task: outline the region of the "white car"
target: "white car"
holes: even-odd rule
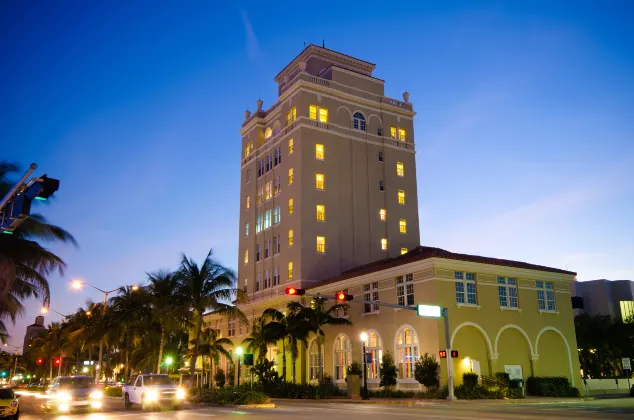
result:
[[[76,408],[102,409],[103,392],[96,388],[91,377],[85,376],[62,376],[54,379],[45,393],[47,398],[42,407],[45,412],[56,411],[63,413],[68,412]]]
[[[164,405],[169,405],[178,410],[182,405],[185,399],[186,394],[184,389],[176,385],[167,375],[153,374],[144,374],[138,376],[132,384],[127,384],[123,386],[122,393],[126,409],[130,408],[134,404],[141,404],[143,411],[153,406]]]

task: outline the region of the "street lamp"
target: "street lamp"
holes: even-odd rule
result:
[[[165,358],[165,362],[164,362],[167,368],[167,372],[169,375],[169,371],[170,365],[171,365],[173,361],[172,357],[169,356]]]
[[[6,347],[9,346],[13,348],[15,351],[15,358],[13,370],[13,374],[9,377],[12,378],[16,376],[17,368],[18,350],[24,347],[22,346],[15,346],[4,343],[5,348]]]
[[[241,357],[243,353],[243,349],[240,347],[239,346],[236,350],[236,353],[238,357],[238,367],[237,384],[239,387],[240,383],[241,363]]]
[[[105,317],[106,312],[108,295],[114,292],[119,290],[119,288],[114,289],[107,291],[81,280],[73,279],[71,282],[71,287],[76,290],[80,290],[84,285],[88,286],[104,294],[104,300],[103,313]],[[98,364],[95,368],[96,381],[98,382],[103,358],[103,340],[100,340],[99,347],[99,360]],[[129,287],[134,291],[139,290],[139,287],[135,285]],[[86,313],[90,316],[90,310]]]
[[[368,337],[367,333],[366,332],[362,332],[360,336],[362,342],[363,352],[363,373],[364,387],[364,391],[363,400],[369,400],[368,390],[367,383],[367,376],[366,349],[366,345]]]
[[[68,318],[69,316],[70,315],[65,315],[52,309],[49,307],[42,307],[41,309],[41,313],[44,314],[48,313],[49,312],[53,312],[65,318]]]

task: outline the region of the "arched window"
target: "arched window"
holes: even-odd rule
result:
[[[335,339],[334,348],[334,360],[335,364],[334,375],[334,379],[337,381],[341,381],[345,380],[347,371],[347,367],[351,364],[351,345],[350,340],[347,335],[341,334]]]
[[[322,344],[321,360],[319,360],[318,351],[318,344],[316,339],[313,339],[309,346],[308,353],[308,361],[309,365],[308,374],[308,381],[314,381],[319,379],[319,367],[323,365],[323,346]]]
[[[272,135],[272,130],[269,126],[267,129],[266,127],[265,134],[265,139],[267,139],[271,137]]]
[[[383,345],[382,340],[378,332],[371,330],[368,333],[368,341],[366,345],[366,352],[371,355],[371,361],[368,367],[368,379],[378,379],[380,376],[380,365],[383,353]]]
[[[404,379],[413,378],[414,365],[419,356],[419,346],[417,334],[413,328],[409,326],[403,326],[398,330],[396,338],[396,362],[400,379]]]
[[[364,116],[360,112],[356,112],[353,116],[353,126],[354,128],[362,131],[366,131],[366,121]]]

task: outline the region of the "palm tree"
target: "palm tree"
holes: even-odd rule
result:
[[[122,343],[124,348],[125,380],[129,379],[131,371],[129,358],[132,346],[137,343],[142,339],[138,334],[147,327],[150,320],[149,297],[147,293],[142,289],[136,289],[129,286],[119,288],[116,296],[113,296],[109,301],[108,312],[113,320],[112,331],[111,331],[114,336],[113,342]]]
[[[8,318],[14,321],[17,315],[21,314],[24,309],[20,301],[32,297],[40,299],[46,307],[50,299],[50,292],[47,277],[51,272],[56,271],[62,274],[65,264],[61,258],[42,247],[38,242],[47,241],[77,244],[72,235],[61,228],[47,223],[45,218],[37,214],[33,214],[10,235],[0,235],[0,340],[6,333],[6,327],[1,320]],[[18,172],[18,166],[7,162],[0,162],[0,197],[4,197],[12,187],[14,183],[9,180],[9,175]]]
[[[220,355],[223,355],[228,358],[231,358],[231,353],[224,346],[233,347],[233,342],[227,338],[222,338],[220,331],[209,327],[204,329],[201,334],[201,341],[199,349],[200,353],[208,355],[210,360],[210,387],[213,387],[214,363],[217,365]],[[195,343],[193,339],[189,342],[193,346]],[[204,373],[204,359],[203,361],[203,375]]]
[[[247,301],[246,295],[243,291],[236,288],[236,275],[232,270],[223,266],[212,258],[211,249],[201,266],[183,254],[180,267],[176,275],[178,282],[178,287],[176,293],[182,304],[189,312],[189,318],[194,324],[194,335],[195,339],[192,362],[190,366],[191,381],[193,387],[195,365],[199,352],[200,340],[202,331],[203,315],[208,311],[216,314],[236,317],[246,323],[246,316],[237,308],[229,303],[234,296],[239,304]]]
[[[339,326],[349,326],[353,324],[348,319],[336,317],[334,314],[349,307],[345,304],[336,304],[327,309],[325,307],[326,298],[315,297],[312,302],[311,307],[302,307],[299,310],[299,316],[304,317],[311,326],[311,330],[317,334],[317,342],[319,366],[319,381],[322,382],[323,378],[322,347],[325,340],[325,335],[323,327],[330,325]]]
[[[178,296],[174,296],[174,292],[177,288],[178,284],[178,280],[172,273],[164,271],[148,274],[149,284],[147,288],[153,321],[159,324],[160,328],[160,340],[156,372],[160,373],[162,359],[166,340],[166,336],[169,332],[173,331],[183,324],[182,320],[186,313],[178,301]]]
[[[242,341],[242,344],[246,346],[247,350],[256,353],[258,362],[262,362],[266,357],[268,345],[275,343],[279,340],[275,334],[276,332],[269,328],[267,330],[267,317],[263,315],[261,317],[254,319],[252,327],[249,336]]]

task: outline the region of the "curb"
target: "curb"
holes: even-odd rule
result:
[[[268,403],[270,404],[251,404],[239,405],[236,407],[243,408],[276,408],[276,404],[272,403]]]

